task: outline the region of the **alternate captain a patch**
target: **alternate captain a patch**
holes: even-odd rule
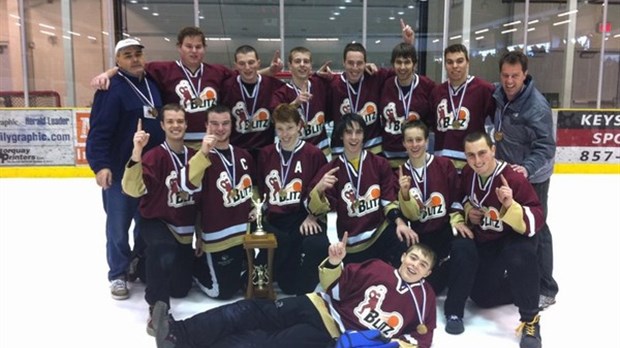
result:
[[[379,285],[377,286],[371,286],[365,290],[364,300],[355,307],[354,312],[360,323],[364,326],[370,329],[378,329],[384,336],[391,337],[396,333],[400,331],[403,325],[403,316],[398,312],[386,312],[381,309],[388,289],[383,285]]]

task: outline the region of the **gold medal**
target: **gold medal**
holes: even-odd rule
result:
[[[416,328],[416,330],[419,334],[423,335],[427,333],[428,331],[428,330],[425,324],[419,324]]]
[[[282,200],[286,199],[287,195],[287,193],[288,193],[286,189],[282,189],[279,191],[279,195]]]
[[[503,138],[503,132],[497,131],[494,134],[494,139],[497,141],[501,141]]]
[[[452,124],[453,129],[459,129],[461,127],[460,123],[458,119],[457,119],[453,121]]]
[[[197,97],[193,99],[193,101],[196,105],[200,106],[201,105],[203,101],[200,97]]]
[[[152,107],[148,109],[148,113],[153,117],[156,118],[158,116],[158,112],[156,108]]]

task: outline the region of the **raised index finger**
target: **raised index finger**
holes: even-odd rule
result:
[[[399,179],[403,177],[403,171],[402,166],[399,166]]]
[[[331,169],[327,172],[327,174],[332,175],[338,171],[339,169],[339,167],[335,167]]]
[[[348,237],[348,233],[346,230],[343,235],[343,237],[341,241],[345,246],[347,245]]]
[[[280,57],[280,53],[279,49],[276,49],[274,53],[274,55],[272,61],[276,62]]]
[[[138,132],[143,130],[142,125],[142,119],[140,118],[139,117],[137,125],[137,129],[136,131]]]
[[[400,19],[401,29],[405,29],[406,25],[403,19],[402,18]]]
[[[503,186],[505,186],[509,187],[509,185],[507,181],[503,175],[504,174],[500,174],[500,178],[502,182]]]

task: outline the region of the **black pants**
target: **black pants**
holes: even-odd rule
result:
[[[545,222],[541,229],[537,233],[539,236],[539,241],[537,253],[539,262],[540,282],[540,293],[547,296],[554,297],[558,294],[559,288],[557,283],[553,276],[553,249],[552,236],[549,228],[546,222],[548,210],[548,192],[550,184],[550,178],[544,182],[540,183],[532,184],[537,194],[543,208]]]
[[[317,310],[306,296],[297,296],[274,301],[266,300],[241,300],[231,304],[220,306],[194,316],[188,319],[172,323],[171,329],[178,339],[176,348],[201,348],[205,347],[220,348],[263,348],[285,347],[308,348],[325,348],[332,340],[323,323]]]
[[[452,266],[448,294],[446,299],[444,311],[446,315],[456,315],[462,317],[466,300],[469,296],[479,307],[488,308],[513,303],[519,308],[522,320],[530,321],[538,312],[539,284],[538,262],[536,254],[538,241],[536,236],[529,238],[515,233],[511,233],[497,240],[483,243],[477,243],[473,240],[461,237],[455,238],[452,244],[451,259]]]
[[[209,297],[220,299],[229,299],[236,295],[242,286],[241,273],[246,260],[245,251],[242,245],[238,245],[219,252],[205,253],[200,257],[194,258],[193,275],[201,290],[206,293]]]
[[[192,270],[193,250],[191,244],[182,244],[178,242],[164,222],[158,219],[142,219],[142,237],[146,245],[146,282],[145,299],[149,305],[153,305],[158,301],[162,301],[169,304],[169,297],[181,298],[187,295],[192,285]]]
[[[313,235],[302,235],[299,231],[300,226],[307,216],[307,211],[301,211],[295,214],[279,215],[270,215],[269,220],[264,223],[264,229],[276,235],[278,246],[275,251],[274,264],[274,277],[283,293],[302,295],[314,291],[319,282],[317,267],[328,255],[329,241],[327,235],[327,227],[325,223],[320,223],[323,232]],[[266,264],[266,253],[262,249],[258,262]]]
[[[428,246],[435,252],[437,260],[432,270],[432,272],[426,279],[431,285],[436,294],[441,293],[446,287],[448,282],[451,262],[447,259],[450,253],[452,240],[456,237],[453,236],[451,225],[447,222],[438,230],[427,233],[416,230],[419,237],[420,243]]]

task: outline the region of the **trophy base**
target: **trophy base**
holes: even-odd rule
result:
[[[270,233],[266,233],[263,235],[256,235],[256,233],[251,233],[244,236],[243,246],[246,251],[246,255],[248,260],[248,280],[246,294],[246,299],[259,298],[265,298],[275,300],[276,298],[275,292],[273,288],[273,264],[274,250],[277,246],[277,241],[274,234]],[[267,249],[268,255],[268,264],[267,266],[270,279],[267,283],[259,287],[259,286],[252,284],[252,271],[254,268],[254,249]]]

